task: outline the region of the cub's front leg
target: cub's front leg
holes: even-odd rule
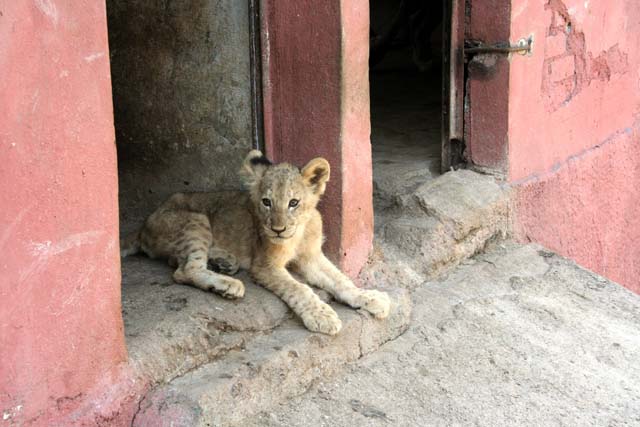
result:
[[[360,289],[353,284],[351,280],[329,261],[320,251],[314,254],[300,258],[296,263],[296,268],[308,282],[332,294],[337,300],[346,304],[354,308],[361,308],[372,314],[375,318],[380,319],[386,318],[389,314],[390,308],[390,300],[388,295],[384,292],[373,290]]]
[[[338,333],[342,326],[341,321],[335,311],[327,304],[320,300],[310,287],[295,280],[285,268],[254,266],[251,270],[251,274],[258,283],[273,292],[285,302],[301,319],[306,327],[311,331],[324,333],[330,335],[334,335]]]

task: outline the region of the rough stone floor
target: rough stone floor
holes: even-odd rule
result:
[[[433,425],[528,426],[607,426],[640,425],[640,297],[537,246],[506,243],[469,260],[439,280],[427,282],[413,292],[413,314],[409,330],[398,338],[385,344],[377,351],[348,366],[344,373],[316,384],[303,395],[285,402],[243,424],[247,426],[429,426]]]

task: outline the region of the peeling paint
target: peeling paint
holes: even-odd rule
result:
[[[578,29],[572,11],[560,0],[550,0],[544,7],[552,12],[551,21],[547,30],[545,45],[545,58],[543,64],[543,75],[541,87],[545,102],[547,111],[552,112],[567,105],[570,101],[594,80],[609,81],[613,75],[623,74],[629,71],[628,56],[626,52],[621,52],[617,43],[594,57],[593,53],[587,51],[584,33]],[[573,59],[573,67],[567,67],[569,57]],[[564,40],[564,51],[557,39]]]
[[[7,410],[3,411],[3,416],[2,418],[4,422],[13,418],[21,412],[23,408],[23,405],[18,405],[14,407]]]

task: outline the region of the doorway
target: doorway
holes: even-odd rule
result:
[[[107,0],[108,26],[118,162],[120,222],[121,237],[139,229],[146,217],[173,192],[203,191],[239,189],[241,185],[236,175],[242,160],[256,142],[252,120],[251,41],[250,1],[212,2],[196,0],[153,2]],[[194,360],[207,354],[210,343],[200,337],[215,332],[196,327],[207,318],[215,319],[218,313],[233,312],[233,308],[221,310],[230,303],[213,294],[207,294],[195,288],[175,284],[172,279],[173,270],[165,262],[135,255],[122,259],[122,311],[130,362],[155,381],[176,370],[170,355],[188,349]]]
[[[374,188],[374,202],[378,211],[392,205],[397,196],[409,193],[423,183],[439,175],[441,167],[442,77],[443,2],[427,2],[415,0],[370,0],[370,66],[371,132]]]

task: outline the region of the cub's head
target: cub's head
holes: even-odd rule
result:
[[[330,176],[330,165],[324,158],[315,158],[301,169],[287,163],[273,164],[258,150],[253,150],[246,157],[240,172],[249,191],[254,208],[262,233],[274,243],[284,243],[290,238],[309,220],[311,212],[315,210],[320,197],[324,193],[326,184]]]

